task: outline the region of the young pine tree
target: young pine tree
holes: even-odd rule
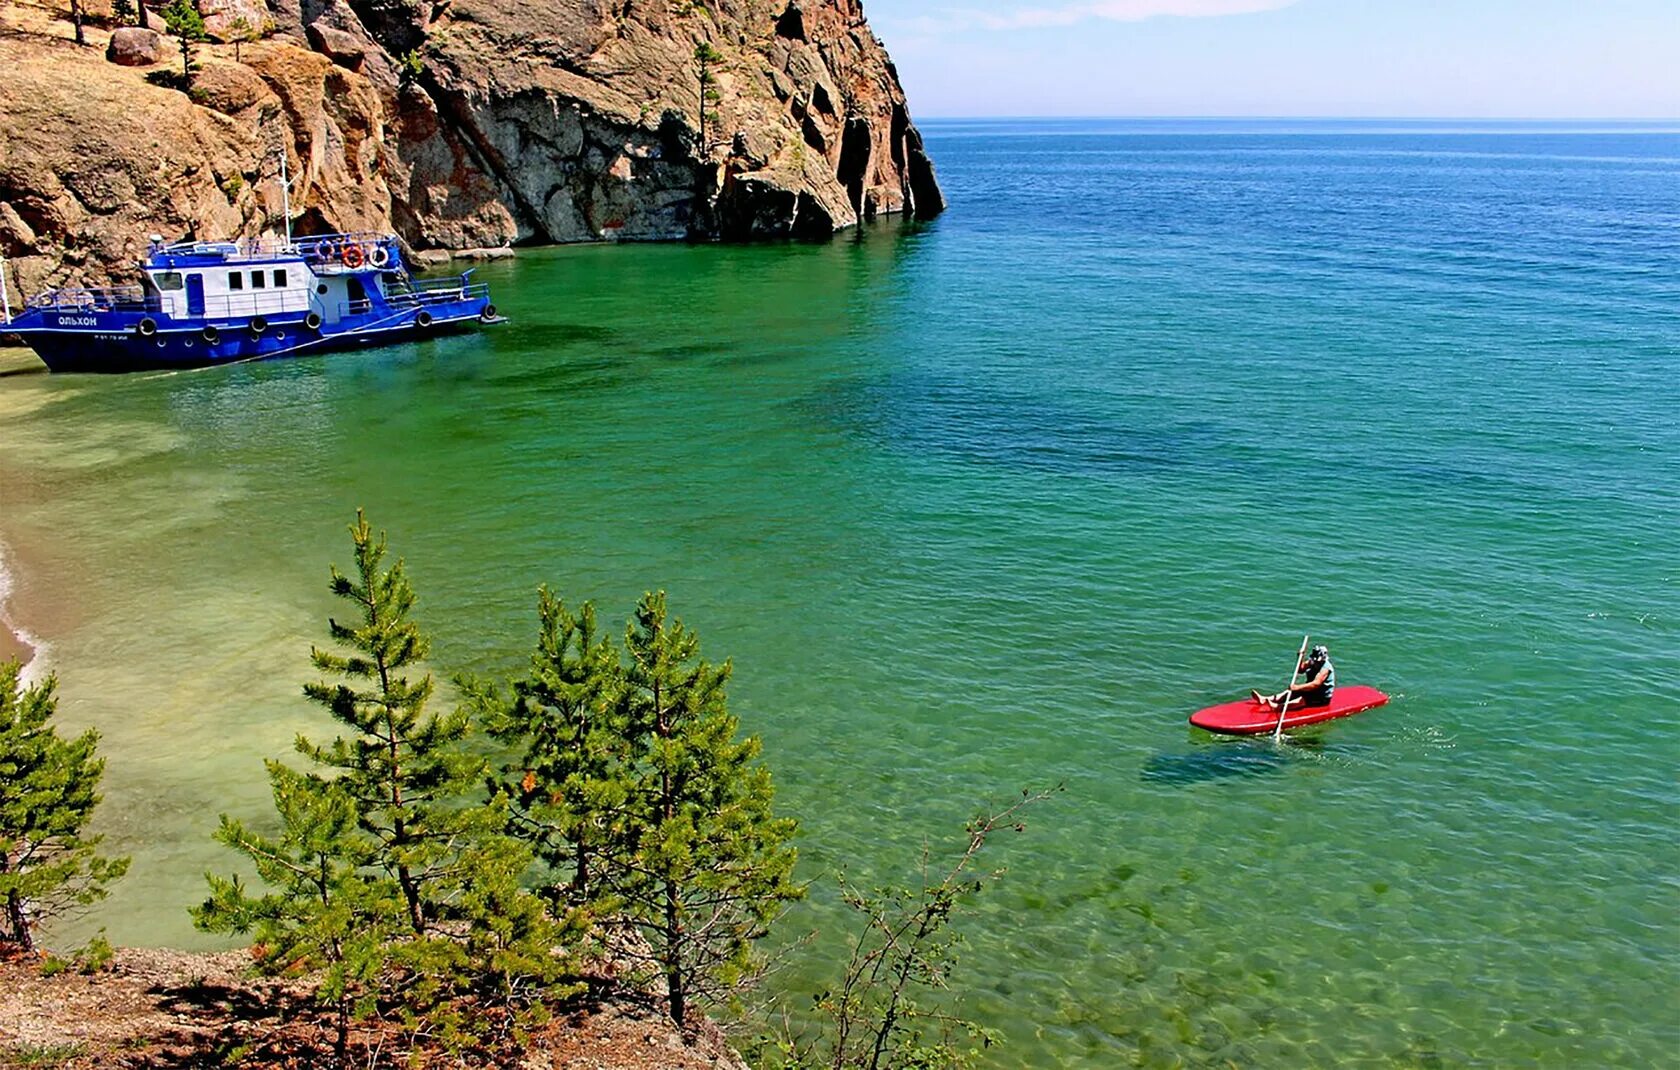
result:
[[[107,886],[127,872],[128,858],[108,859],[97,854],[101,837],[84,835],[83,828],[100,799],[98,788],[105,762],[95,756],[99,734],[91,729],[73,740],[61,739],[49,723],[56,710],[55,680],[51,677],[38,686],[22,687],[20,665],[13,661],[0,664],[0,939],[33,951],[34,929],[54,917],[105,898]]]
[[[372,1010],[382,996],[414,1029],[447,1046],[473,1040],[490,1004],[517,1013],[556,991],[563,961],[554,952],[568,938],[520,883],[531,855],[501,831],[508,822],[505,800],[477,801],[486,765],[463,746],[471,728],[466,711],[436,716],[425,709],[434,687],[429,674],[413,681],[405,672],[424,660],[429,643],[409,615],[417,599],[400,560],[385,568],[386,543],[359,513],[351,531],[357,564],[354,578],[332,569],[331,590],[355,607],[351,624],[329,620],[330,633],[344,653],[311,650],[315,667],[342,679],[305,685],[305,696],[326,707],[348,732],[321,746],[300,737],[296,748],[329,773],[306,774],[268,763],[281,833],[267,838],[224,816],[218,839],[249,857],[271,892],[254,897],[236,880],[210,877],[211,897],[193,913],[201,929],[256,934],[266,969],[317,968],[324,971],[320,995],[337,1011],[339,1062],[345,1057],[349,1021]],[[465,1012],[464,995],[476,996],[477,1015]]]
[[[211,896],[192,912],[196,927],[209,932],[254,935],[259,965],[266,973],[321,970],[318,998],[334,1009],[336,1021],[335,1056],[341,1066],[347,1055],[349,1022],[372,1011],[394,944],[408,935],[405,904],[396,882],[372,865],[378,844],[359,830],[355,799],[336,782],[300,773],[272,760],[266,764],[281,828],[277,836],[265,837],[223,814],[217,840],[251,859],[260,879],[273,890],[253,897],[239,879],[207,875]]]
[[[481,784],[486,763],[463,748],[471,723],[465,709],[438,715],[425,709],[435,687],[429,673],[413,681],[403,673],[425,661],[430,643],[409,615],[417,599],[401,560],[385,569],[386,536],[375,538],[360,510],[351,531],[356,559],[355,578],[331,568],[331,590],[354,608],[351,624],[329,620],[330,635],[344,653],[311,649],[315,668],[341,679],[305,684],[305,696],[327,708],[348,732],[321,746],[300,736],[297,751],[338,774],[336,781],[352,800],[360,828],[377,842],[372,861],[398,883],[410,927],[419,936],[443,915],[466,873],[459,846],[486,833],[496,814],[470,803]]]
[[[511,702],[484,691],[485,724],[493,737],[518,749],[517,759],[504,765],[502,779],[493,787],[511,801],[512,831],[531,845],[555,881],[547,890],[553,903],[594,914],[607,907],[614,882],[619,879],[628,801],[629,740],[619,697],[623,672],[613,642],[597,634],[594,607],[587,602],[576,615],[546,587],[539,592],[539,634],[528,676],[514,682]]]
[[[725,688],[731,669],[699,661],[698,638],[678,621],[669,620],[662,591],[644,596],[627,630],[623,717],[639,751],[630,800],[635,811],[633,852],[624,891],[628,916],[644,935],[668,992],[670,1016],[681,1027],[689,1027],[696,999],[715,1000],[752,977],[758,961],[752,947],[785,904],[803,895],[791,877],[797,853],[789,843],[797,824],[772,815],[773,788],[768,770],[755,763],[761,748],[757,737],[736,740],[738,721],[727,712]]]
[[[190,89],[192,85],[194,45],[207,39],[206,25],[193,0],[170,0],[160,12],[170,36],[176,37],[181,53],[183,64],[183,86]],[[144,0],[140,0],[142,7],[142,16]],[[142,26],[146,22],[142,17]]]

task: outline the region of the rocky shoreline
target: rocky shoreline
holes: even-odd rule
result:
[[[890,58],[853,0],[724,0],[703,6],[683,0],[551,0],[523,5],[485,0],[406,5],[353,0],[197,0],[217,41],[197,46],[198,72],[187,92],[172,83],[181,69],[176,43],[152,30],[89,23],[80,47],[60,14],[32,6],[0,4],[0,61],[10,72],[0,87],[0,241],[13,291],[127,280],[149,234],[222,240],[280,230],[279,153],[288,157],[297,231],[394,231],[419,254],[579,241],[822,238],[880,214],[933,216],[945,203]],[[264,29],[260,41],[228,42],[234,18]],[[90,16],[102,14],[101,0],[84,0]]]

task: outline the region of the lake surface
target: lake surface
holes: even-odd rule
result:
[[[298,691],[331,612],[327,563],[350,561],[346,525],[361,505],[409,562],[441,673],[519,665],[535,636],[535,588],[542,581],[621,620],[644,588],[664,587],[711,657],[734,659],[733,707],[763,740],[815,890],[785,927],[824,935],[776,984],[808,990],[843,949],[844,915],[824,874],[844,865],[858,882],[907,878],[924,843],[954,851],[970,814],[1028,788],[1067,785],[986,857],[1009,872],[965,922],[965,1011],[1004,1030],[1001,1066],[1673,1066],[1680,1034],[1680,135],[1660,128],[1232,123],[944,122],[925,129],[954,208],[940,220],[807,247],[569,247],[481,268],[512,323],[491,332],[383,350],[174,375],[0,378],[0,525],[13,571],[10,614],[48,642],[69,726],[98,725],[109,764],[101,826],[136,865],[95,919],[119,943],[200,945],[184,910],[233,858],[210,841],[218,812],[268,812],[261,760],[328,728]],[[1395,701],[1288,746],[1215,740],[1186,727],[1188,712],[1255,687],[1281,688],[1303,632],[1331,646],[1342,682],[1380,685]]]

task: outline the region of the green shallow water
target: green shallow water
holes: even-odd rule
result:
[[[538,252],[480,270],[513,322],[498,331],[385,350],[168,376],[0,378],[0,530],[10,550],[13,617],[47,640],[67,724],[100,726],[109,763],[102,826],[136,866],[96,919],[118,942],[199,945],[184,911],[228,858],[208,840],[218,812],[263,813],[262,760],[323,725],[297,692],[331,606],[325,565],[347,560],[344,524],[363,505],[411,564],[440,670],[503,668],[523,659],[541,581],[621,619],[644,588],[662,586],[713,656],[736,660],[733,707],[763,739],[812,878],[843,865],[859,880],[903,874],[926,842],[955,845],[971,812],[1030,786],[1067,785],[992,857],[1010,872],[967,925],[967,1010],[1007,1034],[996,1066],[1648,1066],[1674,1063],[1680,1044],[1680,623],[1675,527],[1680,515],[1678,138],[1650,131],[1481,134],[957,123],[928,131],[956,208],[937,223],[818,246],[581,248]],[[1213,741],[1185,726],[1190,710],[1282,679],[1304,630],[1333,647],[1342,681],[1381,685],[1395,702],[1286,747]],[[786,926],[824,936],[775,983],[794,992],[817,983],[845,919],[822,882]]]

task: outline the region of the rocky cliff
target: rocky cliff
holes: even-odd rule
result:
[[[182,60],[172,40],[91,23],[78,47],[62,10],[0,0],[0,206],[0,244],[25,288],[124,277],[150,234],[226,238],[280,230],[279,153],[288,153],[297,230],[396,230],[415,251],[571,241],[822,237],[881,213],[937,214],[945,203],[891,62],[854,0],[197,0],[213,37],[233,38],[242,24],[261,30],[262,41],[199,45],[199,71],[190,92],[168,82]]]

